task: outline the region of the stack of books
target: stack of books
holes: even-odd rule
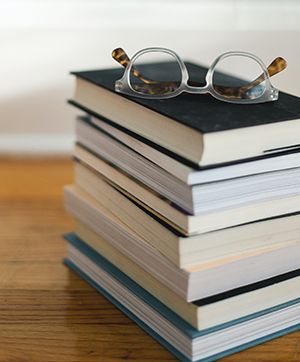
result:
[[[241,105],[225,103],[203,95],[183,95],[167,100],[150,100],[124,96],[114,91],[114,82],[122,76],[123,69],[106,69],[75,73],[76,87],[74,98],[68,102],[85,112],[76,119],[77,141],[74,149],[75,183],[65,187],[65,208],[75,217],[75,231],[64,236],[68,243],[68,255],[65,262],[120,309],[182,361],[211,361],[285,334],[300,328],[300,137],[300,98],[280,92],[279,100],[263,104]],[[204,68],[188,64],[191,73],[204,74]]]

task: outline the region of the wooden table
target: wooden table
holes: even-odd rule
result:
[[[173,356],[78,276],[63,264],[62,260],[66,255],[66,244],[60,235],[73,230],[73,218],[65,212],[63,204],[62,186],[73,182],[73,165],[71,159],[2,159],[0,161],[0,333],[0,362],[24,362],[97,361],[97,362],[130,360],[139,361],[177,361]],[[226,362],[300,361],[300,331],[299,331],[220,360]]]

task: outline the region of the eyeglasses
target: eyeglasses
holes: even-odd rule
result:
[[[164,48],[147,48],[138,52],[130,59],[122,48],[117,48],[112,53],[113,58],[126,68],[122,78],[116,81],[115,86],[115,91],[129,95],[143,98],[160,99],[165,99],[175,97],[182,93],[203,94],[210,94],[218,100],[234,103],[258,103],[278,100],[278,90],[271,85],[270,77],[282,71],[287,65],[286,61],[280,57],[276,58],[267,68],[262,60],[250,53],[233,51],[224,53],[217,58],[206,72],[205,82],[195,81],[189,80],[189,73],[186,65],[174,51]],[[239,75],[234,74],[236,70],[239,70]],[[194,69],[202,69],[198,67]]]

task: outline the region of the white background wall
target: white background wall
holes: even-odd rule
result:
[[[281,1],[273,0],[123,0],[0,0],[0,154],[13,153],[71,153],[74,136],[73,124],[75,115],[79,113],[65,102],[73,96],[74,80],[68,71],[83,70],[116,66],[110,55],[112,49],[120,45],[131,55],[140,49],[150,46],[160,46],[170,48],[176,51],[185,59],[201,62],[208,65],[221,53],[231,50],[241,50],[255,53],[267,63],[279,55],[287,59],[289,65],[287,69],[272,81],[275,86],[284,91],[300,95],[300,2],[296,0]]]

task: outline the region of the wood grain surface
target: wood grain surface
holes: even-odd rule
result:
[[[62,186],[73,182],[73,165],[71,159],[2,159],[0,161],[0,323],[0,362],[43,362],[78,361],[82,362],[97,361],[101,362],[130,360],[137,361],[177,361],[174,357],[121,312],[61,262],[66,255],[66,244],[60,235],[73,230],[73,218],[64,211]],[[300,332],[296,332],[222,359],[222,362],[258,362],[300,361]]]

